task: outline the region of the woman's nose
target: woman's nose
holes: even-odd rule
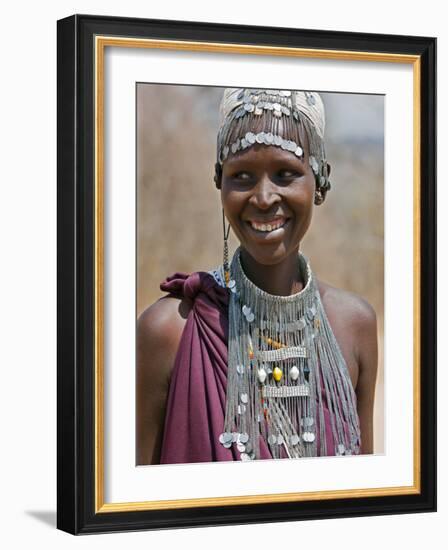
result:
[[[253,193],[251,199],[252,204],[262,210],[267,210],[274,204],[282,200],[280,196],[279,196],[277,187],[273,181],[266,175],[264,175],[253,189]]]

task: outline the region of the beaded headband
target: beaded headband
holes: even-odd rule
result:
[[[238,88],[226,88],[220,106],[220,127],[217,139],[217,163],[221,166],[228,156],[248,148],[255,144],[273,145],[290,152],[303,159],[304,154],[303,145],[306,140],[309,150],[309,163],[315,175],[317,187],[324,192],[330,189],[324,144],[325,114],[322,100],[317,92],[307,92],[287,90],[248,89]]]

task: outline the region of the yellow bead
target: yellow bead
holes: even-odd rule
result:
[[[270,346],[272,344],[272,340],[273,339],[269,338],[268,337],[267,342]]]
[[[281,369],[277,367],[275,367],[272,374],[273,374],[274,380],[278,382],[282,379],[283,373]]]

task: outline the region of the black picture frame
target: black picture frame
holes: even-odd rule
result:
[[[150,20],[82,15],[75,15],[58,21],[58,87],[57,91],[58,137],[58,264],[58,318],[57,449],[58,455],[57,484],[57,527],[72,534],[251,523],[425,512],[436,511],[436,122],[436,38],[401,36],[159,20]],[[95,315],[96,299],[95,262],[97,253],[95,231],[98,221],[95,216],[95,40],[97,36],[262,46],[412,56],[418,60],[420,75],[419,97],[420,134],[419,138],[420,254],[419,263],[420,297],[419,344],[420,378],[420,434],[418,448],[420,463],[418,491],[408,494],[313,500],[163,509],[99,510],[96,458],[95,411],[99,406],[95,389]]]

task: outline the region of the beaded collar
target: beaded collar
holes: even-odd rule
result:
[[[228,449],[234,444],[242,460],[260,459],[260,438],[265,439],[273,458],[296,458],[327,455],[328,429],[334,442],[336,455],[358,454],[360,450],[361,440],[359,421],[356,408],[356,398],[346,365],[326,316],[315,279],[308,261],[300,252],[298,258],[298,268],[306,280],[305,287],[298,293],[291,296],[279,296],[271,295],[260,289],[248,279],[241,267],[239,248],[233,256],[230,269],[231,277],[227,285],[229,289],[229,322],[228,367],[225,420],[219,442]],[[209,272],[220,286],[225,286],[222,266]],[[325,421],[324,404],[328,411],[330,422]]]

